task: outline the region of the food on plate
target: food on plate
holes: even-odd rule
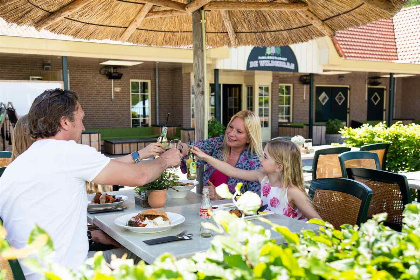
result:
[[[194,185],[194,182],[179,182],[179,186],[190,186]]]
[[[242,212],[239,210],[237,209],[233,209],[235,210],[230,210],[229,213],[234,214],[239,217],[242,217]]]
[[[119,196],[118,199],[115,195],[111,195],[106,193],[97,192],[95,196],[92,201],[93,203],[98,204],[112,203],[116,202],[120,202],[122,200]]]
[[[153,227],[168,226],[171,224],[166,212],[159,210],[152,209],[148,209],[138,214],[130,219],[127,224],[128,226],[137,227]]]

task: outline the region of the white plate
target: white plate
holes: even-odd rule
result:
[[[185,221],[185,217],[179,214],[170,212],[166,212],[167,215],[171,223],[169,226],[153,227],[148,228],[144,227],[135,227],[127,226],[128,221],[133,217],[137,215],[137,213],[132,213],[121,216],[115,219],[114,222],[116,225],[134,232],[141,233],[151,233],[162,232],[170,229],[171,228],[183,223]]]
[[[121,201],[112,203],[98,204],[92,202],[92,201],[96,194],[89,194],[88,197],[88,210],[101,210],[105,209],[116,208],[120,206],[126,201],[127,201],[128,197],[124,195],[115,195],[116,198],[120,198],[123,200]]]
[[[168,193],[170,197],[175,199],[178,198],[184,198],[187,196],[191,189],[193,189],[199,183],[195,180],[178,180],[182,183],[192,183],[194,184],[183,186],[175,186],[168,188]]]
[[[238,208],[232,203],[229,203],[227,204],[214,205],[211,207],[213,207],[212,211],[214,212],[221,211],[228,211],[233,210]],[[246,220],[250,220],[255,219],[259,217],[262,217],[275,214],[273,213],[275,212],[267,211],[268,210],[261,212],[258,214],[252,215],[248,215],[243,218]],[[215,208],[216,207],[218,208]]]

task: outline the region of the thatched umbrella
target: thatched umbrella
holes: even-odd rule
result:
[[[9,22],[34,26],[39,29],[46,29],[55,33],[68,35],[83,39],[109,39],[153,46],[183,46],[194,45],[194,61],[196,108],[204,108],[205,41],[209,47],[252,45],[257,46],[276,46],[302,42],[321,36],[331,36],[334,32],[380,19],[392,17],[405,4],[406,0],[256,0],[236,0],[224,1],[202,0],[0,0],[0,16]],[[202,139],[204,135],[205,119],[204,110],[197,109],[196,123],[197,139]]]

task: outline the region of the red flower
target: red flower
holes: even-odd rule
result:
[[[270,201],[270,203],[271,207],[275,208],[276,207],[279,205],[279,200],[275,197],[273,197]]]
[[[267,197],[270,192],[271,188],[268,184],[265,184],[263,187],[262,191],[263,195],[263,196]]]

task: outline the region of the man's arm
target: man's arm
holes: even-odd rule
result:
[[[165,151],[165,147],[162,144],[158,143],[154,143],[150,144],[146,147],[138,151],[140,159],[146,159],[151,157],[152,156],[160,155],[161,154]],[[128,155],[112,159],[114,160],[127,163],[134,163],[134,161],[132,158],[131,154],[128,154]]]
[[[148,162],[142,162],[138,164],[132,164],[115,160],[111,160],[105,167],[93,180],[94,183],[112,185],[116,185],[137,186],[145,184],[155,180],[163,173],[166,168],[180,165],[181,153],[175,149],[170,149],[155,160]]]

